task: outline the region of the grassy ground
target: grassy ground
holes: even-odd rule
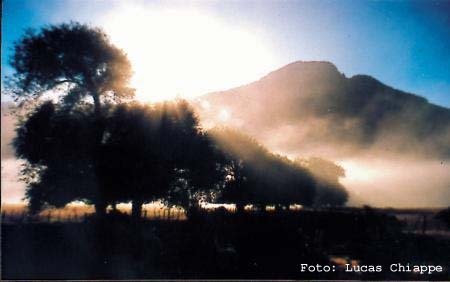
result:
[[[180,278],[269,279],[367,279],[450,280],[449,271],[450,238],[443,236],[434,236],[425,232],[410,232],[407,222],[400,221],[391,212],[367,209],[314,210],[292,211],[261,213],[249,212],[242,214],[230,213],[222,210],[194,215],[187,220],[172,221],[162,220],[133,220],[126,214],[117,214],[100,220],[92,216],[85,217],[82,221],[38,222],[2,222],[2,279],[43,279]],[[444,266],[445,272],[431,275],[420,275],[413,273],[392,273],[388,271],[389,264],[397,262],[415,264],[439,264]],[[341,267],[346,263],[383,265],[384,272],[379,273],[346,273]],[[299,271],[302,263],[336,265],[336,271],[328,273],[307,273]],[[431,227],[432,223],[427,221],[426,226]]]

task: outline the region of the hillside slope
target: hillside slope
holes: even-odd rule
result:
[[[242,129],[272,149],[290,154],[303,154],[330,157],[348,157],[362,153],[418,155],[422,157],[432,157],[446,158],[450,157],[450,110],[430,103],[424,98],[389,87],[369,76],[359,75],[348,78],[329,62],[295,62],[271,73],[257,81],[243,86],[224,91],[207,94],[198,99],[198,106],[201,118],[209,123],[220,123]]]

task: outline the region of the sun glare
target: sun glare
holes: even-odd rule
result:
[[[368,164],[360,162],[357,162],[353,160],[345,160],[340,162],[340,163],[345,170],[346,174],[345,179],[344,177],[343,182],[354,182],[359,183],[372,182],[376,180],[377,178],[382,177],[384,172],[382,172],[378,169],[373,167]]]
[[[132,82],[133,86],[137,89],[137,98],[142,101],[160,101],[177,97],[188,98],[214,91],[226,89],[256,80],[271,70],[276,66],[276,61],[267,44],[256,33],[238,26],[233,27],[205,14],[189,10],[156,10],[134,6],[118,8],[105,17],[102,24],[114,43],[126,51],[132,64],[135,73]]]

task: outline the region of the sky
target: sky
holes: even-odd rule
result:
[[[223,90],[251,82],[274,70],[294,61],[324,60],[332,62],[347,76],[358,74],[367,74],[392,87],[423,96],[435,104],[450,107],[450,1],[194,1],[145,1],[19,0],[3,0],[1,75],[9,75],[13,71],[7,64],[15,40],[19,40],[26,28],[39,28],[45,25],[71,21],[77,21],[103,27],[111,37],[112,41],[127,52],[135,71],[133,81],[139,99],[152,101],[168,99],[178,96],[191,97],[212,91]]]

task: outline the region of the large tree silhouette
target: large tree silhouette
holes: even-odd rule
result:
[[[46,206],[62,207],[71,201],[80,200],[89,203],[97,203],[100,196],[97,187],[97,179],[94,168],[94,160],[93,155],[96,135],[95,118],[93,112],[85,109],[72,110],[69,114],[67,110],[58,109],[52,102],[46,102],[33,111],[23,124],[17,128],[17,135],[13,143],[18,157],[28,161],[22,172],[22,178],[27,184],[26,197],[29,201],[30,212],[34,213],[39,211]]]
[[[29,161],[28,167],[21,172],[25,178],[30,178],[39,171],[38,176],[44,179],[38,185],[36,181],[31,187],[39,187],[46,181],[50,181],[50,175],[54,175],[58,170],[60,179],[76,175],[76,171],[90,175],[93,182],[89,184],[85,183],[84,187],[91,187],[97,185],[98,156],[100,145],[104,132],[106,110],[105,105],[125,100],[134,97],[134,90],[127,86],[132,73],[130,64],[125,53],[110,42],[106,34],[100,29],[77,23],[71,23],[44,27],[38,32],[30,30],[14,45],[14,53],[10,61],[15,71],[14,76],[8,77],[7,91],[21,105],[40,102],[42,97],[49,95],[54,98],[59,96],[58,116],[75,120],[79,117],[80,111],[89,111],[93,113],[93,122],[89,124],[92,135],[89,140],[90,144],[83,151],[79,158],[67,159],[65,153],[77,155],[79,148],[73,148],[67,143],[68,148],[59,147],[59,151],[50,147],[48,153],[43,152],[35,156],[42,159],[30,159],[29,149],[34,138],[43,141],[41,134],[38,130],[33,138],[25,130],[16,142],[19,147],[17,155]],[[106,206],[101,194],[97,194],[94,198],[97,213],[104,214]],[[52,134],[64,134],[63,128],[57,129],[53,128],[45,138],[64,139],[61,135]],[[76,130],[72,137],[76,139],[84,134]],[[39,125],[28,123],[18,130]],[[79,167],[75,170],[66,166],[70,163]],[[52,126],[57,126],[58,122],[56,117]],[[47,184],[47,190],[54,186]],[[50,151],[54,154],[50,159]],[[38,112],[46,108],[42,107]],[[35,118],[39,120],[39,114]],[[93,107],[88,106],[93,103]]]

